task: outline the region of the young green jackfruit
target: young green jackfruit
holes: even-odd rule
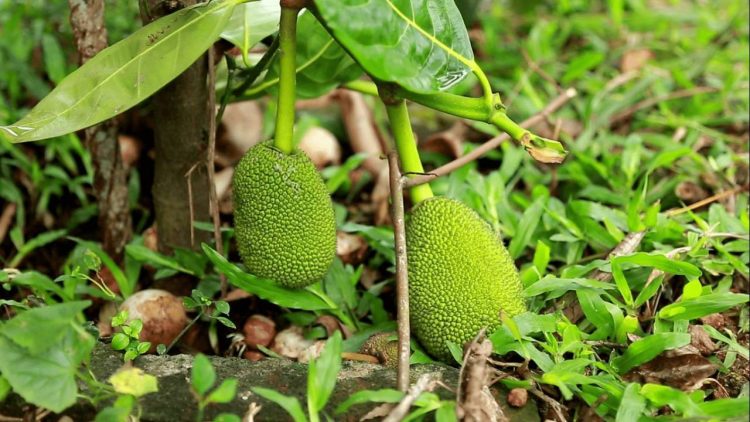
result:
[[[336,237],[334,214],[330,196],[315,167],[305,153],[298,149],[287,155],[275,148],[271,140],[259,144],[248,151],[238,164],[233,181],[235,232],[240,254],[249,271],[256,276],[273,280],[286,287],[299,288],[315,283],[324,277],[335,255]]]
[[[522,286],[517,269],[502,242],[487,223],[472,210],[459,201],[441,197],[434,197],[424,200],[415,206],[406,227],[411,322],[413,331],[428,353],[443,361],[450,361],[451,355],[445,341],[449,340],[460,345],[472,340],[484,326],[490,332],[499,326],[501,311],[510,317],[526,311],[522,293]]]

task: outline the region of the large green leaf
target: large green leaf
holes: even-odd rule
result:
[[[17,344],[28,349],[32,353],[36,354],[41,352],[59,341],[63,337],[74,322],[78,314],[90,305],[90,301],[78,301],[42,307],[23,312],[0,327],[0,333],[13,341]]]
[[[0,333],[0,371],[15,391],[28,402],[58,413],[75,403],[77,394],[77,386],[75,380],[75,375],[78,367],[90,354],[95,342],[94,338],[79,327],[70,327],[59,343],[37,354],[32,354]]]
[[[304,13],[299,18],[297,30],[297,44],[296,63],[297,67],[296,92],[299,98],[314,98],[322,95],[342,84],[358,78],[362,74],[362,70],[346,51],[337,43],[313,15],[309,13]],[[279,81],[279,59],[277,55],[263,82],[256,87],[251,88],[252,93],[267,89],[275,91]]]
[[[114,116],[132,107],[151,95],[179,75],[202,55],[216,40],[231,16],[234,7],[243,0],[220,0],[184,9],[157,20],[137,31],[127,38],[102,51],[66,78],[26,116],[11,126],[0,126],[0,131],[13,142],[24,142],[54,137],[88,127]]]
[[[461,16],[453,0],[315,0],[317,12],[324,21],[334,37],[339,41],[370,75],[379,80],[394,83],[414,92],[427,93],[446,90],[460,81],[476,67],[468,35]]]
[[[247,61],[247,56],[250,49],[264,38],[278,31],[280,15],[280,4],[279,0],[259,0],[243,4],[235,8],[230,19],[220,37],[229,41],[241,50],[244,59]]]
[[[309,289],[292,289],[281,286],[272,281],[259,278],[245,272],[235,265],[226,260],[223,256],[210,247],[204,244],[203,249],[209,259],[213,263],[217,270],[227,276],[230,283],[241,289],[279,306],[312,311],[317,310],[333,309],[335,305],[326,301]]]
[[[728,292],[724,293],[713,293],[690,299],[681,300],[666,306],[659,311],[658,317],[669,320],[690,320],[699,318],[710,314],[722,312],[728,309],[748,302],[749,298],[748,294],[739,294]]]

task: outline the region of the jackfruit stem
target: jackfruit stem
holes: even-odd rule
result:
[[[425,173],[423,168],[412,129],[406,103],[402,98],[392,102],[384,102],[391,127],[402,168],[402,172],[406,173],[408,178]],[[415,204],[434,196],[429,184],[423,184],[410,189],[411,198]]]
[[[279,45],[280,62],[278,104],[277,109],[274,146],[286,154],[290,154],[294,151],[293,132],[295,117],[296,64],[296,30],[298,9],[282,7],[280,20]]]

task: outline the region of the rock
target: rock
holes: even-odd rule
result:
[[[297,397],[304,409],[306,405],[307,366],[290,360],[269,358],[256,362],[238,358],[209,357],[217,373],[216,386],[229,377],[238,379],[237,395],[231,403],[207,407],[204,420],[212,420],[220,413],[227,412],[242,416],[254,402],[262,406],[259,414],[255,416],[255,422],[292,420],[287,413],[278,406],[252,393],[250,389],[254,387],[272,388],[286,395]],[[191,421],[196,419],[197,406],[190,389],[190,375],[193,357],[188,355],[165,356],[145,355],[136,359],[135,366],[158,378],[159,392],[145,395],[140,401],[143,412],[141,418],[143,422]],[[373,364],[358,362],[344,361],[333,393],[324,412],[337,421],[356,421],[379,404],[371,403],[353,406],[346,415],[335,415],[333,409],[357,391],[396,387],[396,370]],[[90,367],[98,380],[106,380],[123,365],[121,354],[110,349],[109,345],[99,344],[93,351]],[[538,410],[531,399],[522,409],[511,408],[506,402],[507,390],[492,388],[492,392],[506,415],[513,421],[539,421]],[[450,388],[456,387],[459,369],[437,364],[412,366],[410,381],[414,382],[424,373],[437,373]],[[96,410],[84,399],[63,413],[75,420],[93,420]],[[6,416],[18,416],[22,414],[23,403],[18,396],[11,395],[0,407],[0,411]],[[442,387],[433,391],[444,399],[454,399],[451,393]],[[82,394],[89,394],[85,386],[81,384]],[[103,408],[110,403],[101,403],[99,407]]]

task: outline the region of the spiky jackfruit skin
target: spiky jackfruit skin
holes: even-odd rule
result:
[[[366,354],[377,357],[381,364],[387,367],[396,368],[398,365],[398,340],[396,332],[381,332],[370,336],[363,344],[360,349],[360,352]]]
[[[522,290],[522,286],[518,272],[508,252],[499,238],[479,215],[459,201],[441,197],[434,197],[421,202],[414,207],[406,226],[411,325],[414,333],[430,355],[446,362],[451,361],[451,355],[445,341],[449,340],[461,345],[473,339],[481,328],[487,327],[488,333],[497,328],[500,322],[500,311],[512,316],[526,311]]]
[[[240,254],[249,271],[256,276],[273,280],[286,287],[299,288],[315,283],[324,277],[335,255],[336,233],[332,202],[325,185],[310,159],[299,149],[288,155],[275,148],[271,140],[252,147],[243,157],[236,168],[233,180],[235,233]]]

